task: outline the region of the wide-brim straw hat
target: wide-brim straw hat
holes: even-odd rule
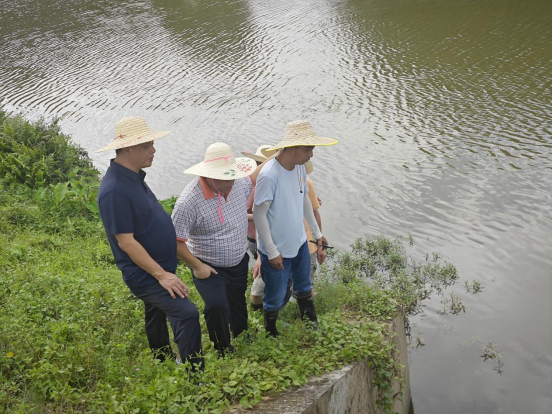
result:
[[[111,142],[107,146],[96,151],[96,153],[111,150],[115,150],[133,146],[152,141],[170,134],[173,131],[152,131],[147,125],[143,118],[131,116],[132,117],[125,117],[118,121],[115,127],[115,136]]]
[[[211,145],[206,149],[204,161],[197,164],[185,170],[183,173],[221,180],[233,180],[249,176],[256,170],[257,164],[253,159],[246,157],[235,158],[232,150],[230,146],[222,142],[218,142]]]
[[[299,146],[329,146],[337,144],[337,140],[330,138],[317,136],[312,127],[308,121],[303,120],[289,122],[286,126],[283,140],[276,145],[268,149],[267,151],[274,151],[285,148]]]
[[[242,151],[241,154],[258,162],[263,162],[267,160],[272,154],[266,152],[267,149],[271,148],[271,145],[261,145],[254,154],[247,151]]]

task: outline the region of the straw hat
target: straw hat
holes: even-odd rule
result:
[[[201,176],[214,179],[225,180],[233,180],[249,176],[256,170],[257,166],[255,161],[250,158],[235,158],[230,146],[224,143],[218,142],[208,146],[205,154],[204,161],[197,164],[185,170],[183,173]]]
[[[109,150],[114,150],[133,146],[152,141],[170,134],[173,131],[152,131],[147,125],[144,119],[140,117],[124,117],[115,125],[115,136],[111,142],[107,146],[96,151],[96,153]]]
[[[242,151],[241,154],[258,162],[262,162],[266,161],[271,154],[270,154],[265,151],[270,148],[271,148],[271,145],[263,145],[259,146],[255,154],[251,153],[247,151]]]
[[[305,120],[291,121],[286,126],[283,140],[279,143],[271,148],[267,151],[273,151],[289,147],[302,146],[329,146],[337,144],[337,140],[329,138],[317,136],[309,122]]]

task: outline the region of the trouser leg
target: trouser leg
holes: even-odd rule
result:
[[[264,253],[260,252],[261,258],[261,275],[265,284],[263,296],[263,303],[265,311],[274,311],[279,310],[283,307],[286,295],[289,276],[291,271],[291,259],[283,259],[283,265],[284,269],[274,269],[269,263],[268,258]]]
[[[170,342],[165,313],[158,308],[147,303],[144,303],[145,307],[145,329],[150,348],[155,358],[164,361],[167,357],[173,359],[175,357],[171,347]]]
[[[230,316],[230,326],[233,336],[236,337],[244,331],[248,329],[248,315],[245,294],[247,289],[248,275],[248,267],[249,257],[246,253],[241,262],[236,266],[227,269],[228,283],[226,289],[227,299]]]
[[[256,277],[258,278],[254,278],[251,288],[250,295],[250,302],[251,306],[255,311],[263,309],[263,299],[262,301],[264,290],[265,285],[261,277]]]
[[[306,242],[300,249],[297,256],[291,260],[291,272],[293,283],[293,290],[294,296],[297,300],[298,305],[301,318],[304,319],[305,317],[314,323],[317,328],[318,322],[315,309],[314,302],[312,295],[312,284],[310,276],[311,270],[311,259]]]
[[[289,301],[292,295],[292,281],[291,277],[287,279],[289,280],[288,281],[286,293],[284,298],[284,302],[281,308],[285,307]]]
[[[204,364],[201,342],[201,330],[199,322],[199,312],[193,303],[188,300],[175,305],[166,313],[174,333],[174,341],[177,343],[182,361],[189,360],[194,368],[196,366],[203,370]]]
[[[214,344],[214,348],[222,354],[230,345],[229,312],[227,298],[227,281],[218,267],[217,270],[220,274],[212,274],[208,279],[199,279],[194,276],[193,281],[205,304],[204,311],[204,315],[210,339]]]
[[[173,299],[165,288],[158,284],[142,292],[135,293],[137,297],[144,301],[149,313],[153,307],[158,310],[151,313],[151,319],[148,320],[147,327],[148,340],[152,338],[154,344],[164,347],[168,347],[168,333],[165,316],[169,319],[179,351],[182,360],[188,360],[203,367],[203,360],[201,342],[201,333],[199,321],[199,313],[195,306],[189,299],[177,297]],[[160,313],[164,316],[161,318]]]
[[[311,260],[306,241],[299,250],[297,256],[291,259],[290,260],[290,267],[292,282],[292,287],[294,295],[312,291],[312,283],[310,278]]]

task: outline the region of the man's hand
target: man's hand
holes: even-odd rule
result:
[[[253,268],[253,278],[255,279],[261,277],[261,261],[260,254],[257,258]]]
[[[316,240],[318,247],[320,247],[324,245],[329,245],[329,243],[327,239],[323,236],[322,237]]]
[[[326,259],[327,255],[326,251],[323,247],[319,246],[317,252],[317,260],[319,264],[323,264]]]
[[[323,236],[317,240],[316,239],[318,248],[317,253],[317,257],[319,264],[322,264],[325,260],[327,255],[325,249],[322,245],[329,245],[329,243],[327,239]]]
[[[317,199],[320,206],[322,205],[322,201],[317,195]]]
[[[274,268],[279,270],[283,270],[284,268],[283,263],[283,259],[281,255],[281,254],[276,257],[272,259],[269,259],[269,262],[270,266]]]
[[[212,274],[218,274],[217,271],[210,266],[202,262],[201,261],[198,267],[193,269],[194,276],[198,279],[205,279],[209,278]]]
[[[178,278],[175,274],[169,272],[165,272],[157,276],[157,279],[162,287],[167,290],[172,298],[174,299],[176,298],[175,294],[182,298],[186,298],[189,294],[190,290],[182,280]]]

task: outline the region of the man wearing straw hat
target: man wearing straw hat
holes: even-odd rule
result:
[[[306,183],[306,171],[304,165],[312,157],[315,146],[327,146],[337,144],[336,140],[317,136],[308,121],[295,121],[287,124],[283,140],[268,151],[280,150],[276,157],[266,162],[258,175],[256,186],[253,214],[258,236],[257,241],[261,259],[261,274],[265,285],[263,300],[265,329],[272,336],[278,336],[276,324],[280,310],[284,304],[288,280],[291,275],[293,293],[298,305],[301,318],[308,318],[317,328],[318,323],[314,304],[310,274],[311,264],[306,233],[302,223],[304,218],[317,242],[318,250],[324,250],[324,245],[328,245],[328,241],[321,233],[315,218]]]
[[[248,234],[249,250],[251,254],[256,261],[253,270],[253,276],[254,278],[250,293],[250,301],[251,307],[255,310],[263,310],[263,296],[265,284],[262,279],[260,270],[261,266],[261,260],[257,250],[256,231],[254,223],[251,218],[249,223]],[[317,248],[315,244],[309,242],[308,246],[311,263],[310,277],[312,282],[319,263],[321,263],[325,260],[326,254],[325,250]],[[308,176],[307,179],[308,195],[311,202],[316,221],[321,230],[321,218],[318,210],[321,205],[316,193],[312,180]],[[255,154],[244,150],[242,154],[254,160],[260,165],[267,160],[270,155],[266,150],[272,147],[269,145],[260,145]],[[248,213],[252,218],[255,191],[254,189],[247,202]],[[284,301],[284,305],[287,304],[291,296],[292,279],[288,279],[288,287]],[[309,160],[304,164],[307,175],[311,174],[313,170],[313,163]],[[309,241],[314,240],[307,223],[303,220],[304,227]]]
[[[138,117],[124,117],[115,125],[115,138],[105,147],[96,152],[115,150],[117,155],[111,162],[99,189],[97,201],[101,217],[117,266],[121,271],[125,282],[132,292],[145,303],[145,317],[146,333],[150,347],[156,357],[163,361],[166,357],[175,358],[171,348],[166,321],[168,316],[181,359],[192,362],[192,369],[203,366],[201,335],[198,310],[188,298],[189,289],[175,274],[177,263],[176,234],[171,220],[145,182],[145,173],[142,169],[152,166],[155,152],[153,141],[166,135],[172,131],[151,131],[143,119]]]
[[[177,200],[172,216],[177,235],[178,257],[191,268],[195,285],[205,303],[204,314],[210,338],[219,354],[223,356],[228,352],[233,352],[231,341],[231,333],[235,337],[247,329],[248,323],[245,293],[247,288],[248,274],[247,236],[248,218],[246,210],[246,202],[253,188],[252,181],[249,177],[256,171],[256,162],[248,158],[235,158],[231,148],[226,144],[218,142],[208,146],[203,161],[186,170],[185,173],[199,176],[188,184]]]

